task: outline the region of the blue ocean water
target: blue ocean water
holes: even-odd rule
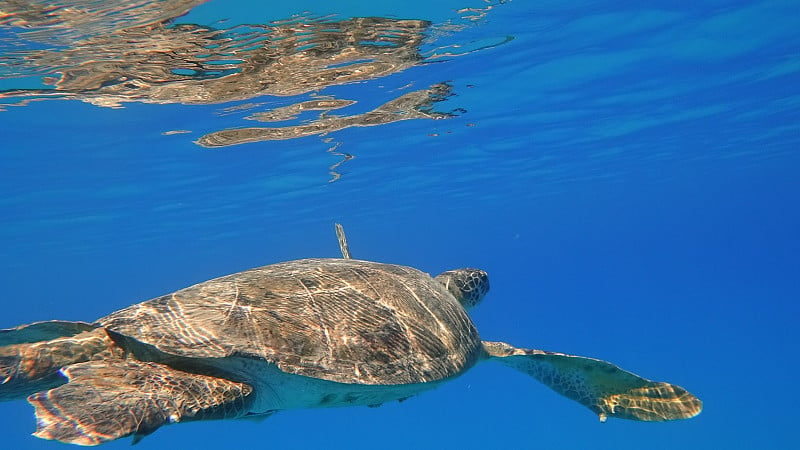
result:
[[[339,255],[332,223],[344,223],[354,257],[413,266],[430,273],[471,265],[488,271],[493,289],[472,315],[484,339],[605,359],[645,377],[681,384],[704,401],[704,411],[694,419],[669,423],[599,422],[592,413],[511,369],[486,363],[445,386],[397,405],[283,412],[263,421],[200,422],[164,427],[138,444],[138,448],[310,448],[765,449],[794,448],[799,396],[795,388],[800,290],[800,51],[800,4],[794,1],[625,2],[595,1],[324,2],[304,0],[269,6],[260,2],[215,0],[200,4],[174,22],[224,28],[296,18],[388,17],[431,21],[420,48],[423,60],[384,76],[324,86],[313,93],[359,102],[331,114],[362,114],[407,92],[447,81],[453,92],[432,108],[454,116],[436,120],[418,119],[340,129],[325,134],[204,149],[193,141],[220,129],[261,126],[226,108],[259,102],[278,107],[311,99],[308,92],[287,97],[267,95],[212,104],[130,101],[115,109],[91,103],[86,97],[53,98],[36,91],[49,84],[41,78],[65,71],[62,61],[46,70],[19,61],[19,46],[66,48],[72,36],[18,38],[28,25],[0,21],[0,88],[15,96],[0,94],[0,250],[1,328],[47,319],[92,320],[116,309],[227,273],[295,258]],[[2,448],[54,448],[57,444],[29,436],[36,426],[30,405],[21,401],[0,404]],[[286,126],[307,124],[319,114],[307,112]],[[127,448],[125,438],[104,448]]]

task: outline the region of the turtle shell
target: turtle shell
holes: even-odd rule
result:
[[[463,307],[442,285],[423,272],[409,267],[348,259],[304,259],[265,266],[210,280],[118,311],[98,320],[98,325],[155,347],[164,353],[195,358],[222,358],[237,356],[262,359],[275,364],[285,372],[339,382],[383,385],[429,382],[457,375],[475,362],[481,347],[479,335]]]

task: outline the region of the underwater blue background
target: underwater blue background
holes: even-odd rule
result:
[[[436,105],[436,110],[467,110],[448,120],[416,120],[342,130],[326,135],[205,150],[191,142],[204,132],[239,123],[214,113],[221,105],[191,106],[129,103],[119,110],[76,101],[41,101],[0,111],[0,329],[45,319],[92,320],[121,307],[221,275],[288,259],[339,255],[332,223],[344,223],[354,257],[410,265],[433,274],[455,267],[474,266],[489,272],[493,290],[472,315],[484,339],[605,359],[645,377],[680,384],[704,400],[704,411],[694,419],[669,423],[599,422],[592,413],[512,369],[485,363],[445,386],[397,405],[283,412],[263,421],[203,422],[164,427],[138,444],[137,449],[302,448],[771,449],[797,448],[800,269],[800,5],[797,1],[610,2],[514,1],[502,4],[465,0],[454,2],[257,2],[216,0],[196,8],[181,22],[212,24],[225,17],[234,23],[263,23],[306,11],[340,16],[392,16],[444,22],[458,20],[458,8],[491,6],[485,18],[444,39],[463,46],[464,54],[368,82],[329,87],[322,92],[378,105],[392,89],[450,81],[456,95]],[[5,449],[64,448],[30,436],[35,426],[30,405],[21,401],[0,404],[0,446]],[[355,158],[336,167],[342,178],[330,183],[329,167],[341,160],[322,139],[330,137]],[[6,75],[0,89],[18,88],[27,81]],[[129,438],[103,446],[128,449]],[[175,129],[193,130],[192,134],[161,135]]]

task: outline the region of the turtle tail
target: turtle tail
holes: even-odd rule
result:
[[[6,330],[0,330],[0,402],[26,397],[33,393],[55,387],[66,382],[58,371],[64,366],[101,357],[118,354],[122,354],[122,350],[117,346],[104,329],[82,322],[71,322],[52,321],[36,323]]]

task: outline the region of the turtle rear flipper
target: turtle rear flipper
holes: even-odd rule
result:
[[[0,330],[0,347],[5,346],[26,343],[30,343],[55,339],[61,337],[73,336],[85,331],[90,331],[98,327],[84,322],[58,321],[43,321],[8,329],[4,329]]]
[[[252,387],[246,384],[209,376],[183,372],[162,364],[132,360],[111,359],[76,364],[63,369],[62,373],[68,378],[68,383],[51,390],[31,395],[27,400],[34,406],[37,419],[37,429],[34,436],[82,445],[95,445],[130,435],[134,435],[134,443],[163,425],[194,420],[233,418],[245,415],[252,400]]]
[[[23,398],[35,392],[55,387],[65,382],[58,372],[64,366],[95,359],[122,355],[123,351],[114,341],[104,329],[80,322],[41,322],[13,329],[0,331],[0,377],[0,401]]]
[[[601,421],[605,421],[608,416],[643,421],[662,421],[691,418],[699,414],[702,408],[702,403],[698,398],[679,386],[663,382],[654,382],[635,375],[605,361],[590,358],[543,351],[517,348],[503,342],[484,342],[484,348],[491,359],[530,375],[560,394],[578,402],[589,408],[598,415]]]

